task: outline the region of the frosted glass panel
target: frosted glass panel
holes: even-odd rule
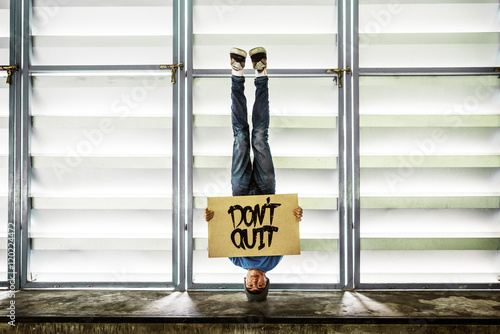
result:
[[[446,2],[428,3],[423,4],[383,1],[376,4],[366,1],[360,3],[359,13],[360,67],[483,67],[498,66],[500,62],[499,48],[500,44],[500,22],[498,18],[499,5],[497,1],[481,1],[481,3]],[[421,20],[425,16],[425,23]]]
[[[53,1],[34,1],[32,29],[33,43],[32,65],[117,65],[140,64],[158,64],[171,63],[172,55],[173,28],[172,1],[132,1],[122,2],[118,4],[114,1],[105,1],[88,3],[83,1],[59,2],[55,6]]]
[[[202,0],[195,0],[193,11],[194,27],[193,25],[194,68],[198,69],[229,68],[229,49],[234,46],[247,50],[257,46],[264,46],[268,52],[269,69],[336,68],[337,60],[337,13],[336,2],[332,0],[325,0],[309,2],[304,0],[293,4],[283,1],[231,1],[220,6],[217,2]]]
[[[0,3],[0,65],[9,65],[9,54],[10,22],[10,0],[2,0]],[[5,80],[0,76],[0,82]]]
[[[144,251],[140,252],[126,251],[105,251],[101,250],[69,251],[64,252],[51,250],[31,251],[31,274],[30,281],[41,282],[115,282],[119,283],[134,282],[161,282],[171,278],[171,251]],[[57,288],[58,284],[53,285]]]
[[[318,79],[304,78],[287,79],[270,77],[269,86],[271,120],[269,134],[269,141],[276,171],[276,193],[299,193],[299,203],[305,210],[307,217],[301,227],[301,242],[302,254],[298,256],[287,256],[270,274],[274,283],[334,283],[339,281],[338,242],[339,220],[337,208],[338,192],[338,163],[337,100],[338,88],[331,78]],[[203,210],[206,206],[206,196],[231,196],[231,162],[233,139],[231,124],[231,78],[218,79],[196,78],[193,87],[193,110],[194,116],[193,145],[194,159],[193,182],[194,202],[193,225],[194,249],[193,279],[195,283],[240,283],[244,271],[236,267],[227,259],[209,259],[207,249],[207,224],[203,218]],[[254,87],[253,78],[246,78],[245,91],[251,125],[251,111],[254,100]]]
[[[63,282],[75,281],[146,282],[172,282],[172,86],[169,73],[163,75],[140,73],[136,75],[114,76],[47,75],[34,77],[31,110],[32,123],[31,140],[31,176],[30,193],[32,206],[29,237],[31,243],[30,280],[38,282],[48,281]]]
[[[500,106],[498,77],[365,77],[360,79],[360,134],[361,276],[361,283],[497,283],[500,254],[498,250],[500,243]]]
[[[361,253],[362,266],[361,271],[362,282],[379,283],[456,283],[494,283],[498,281],[498,272],[500,268],[500,256],[499,251],[495,250],[484,251],[462,250],[433,251],[429,250],[417,251],[413,250],[403,251],[366,250]],[[387,271],[381,274],[382,270]]]
[[[499,83],[495,76],[472,77],[456,76],[425,76],[417,78],[403,77],[360,77],[360,112],[364,123],[368,118],[363,119],[365,115],[396,115],[400,116],[409,115],[424,115],[428,126],[439,120],[436,116],[444,116],[441,121],[448,126],[465,126],[474,119],[476,115],[499,115],[498,93]],[[392,126],[398,120],[394,117],[391,122],[386,122],[384,126]],[[412,126],[422,126],[415,122]],[[456,117],[460,117],[462,121],[458,121]],[[411,103],[405,103],[411,98]]]

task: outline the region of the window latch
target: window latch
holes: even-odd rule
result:
[[[171,69],[172,74],[171,81],[172,84],[175,84],[175,76],[176,70],[179,68],[181,71],[183,68],[183,64],[181,61],[179,64],[169,65],[160,65],[160,69]]]
[[[7,78],[6,83],[10,85],[12,73],[19,70],[19,66],[16,64],[17,65],[9,66],[0,66],[0,70],[6,70],[7,72]]]
[[[327,69],[326,73],[336,73],[337,75],[337,80],[339,89],[340,88],[342,87],[342,81],[343,73],[345,72],[350,75],[351,71],[350,67],[346,67],[346,69]]]

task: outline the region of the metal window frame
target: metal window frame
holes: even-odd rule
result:
[[[193,276],[193,162],[193,143],[192,139],[193,133],[193,102],[192,83],[194,78],[231,78],[231,69],[193,69],[193,0],[187,0],[186,16],[187,20],[186,27],[186,50],[187,64],[186,68],[187,82],[186,90],[187,108],[186,113],[188,118],[186,130],[187,156],[189,157],[187,185],[188,190],[187,195],[188,200],[187,227],[187,290],[241,290],[241,283],[193,283]],[[344,135],[344,109],[345,89],[339,89],[338,109],[339,167],[339,196],[338,200],[339,220],[339,244],[338,248],[340,260],[339,283],[299,283],[295,284],[273,283],[273,290],[306,290],[310,289],[325,290],[339,290],[344,289],[346,280],[345,276],[347,263],[344,259],[346,246],[342,237],[345,230],[344,221],[346,200],[345,199],[345,178],[343,169],[344,159],[342,152],[344,152],[344,144],[341,139]],[[337,80],[336,74],[328,74],[325,69],[274,69],[267,74],[271,78],[306,78],[327,77]],[[343,48],[344,38],[343,2],[338,0],[337,5],[338,29],[337,38],[338,48],[338,67],[345,67]],[[253,70],[247,68],[243,73],[250,78],[253,74]],[[347,78],[345,87],[349,86]]]
[[[24,0],[23,49],[22,83],[23,99],[22,114],[21,118],[22,126],[16,124],[16,144],[22,146],[18,155],[20,162],[16,167],[21,175],[19,183],[15,188],[20,190],[20,204],[16,206],[16,215],[20,216],[21,237],[20,235],[21,248],[15,256],[22,259],[20,271],[20,289],[42,289],[46,288],[57,289],[132,289],[184,290],[183,260],[184,254],[183,243],[178,241],[183,239],[183,225],[180,229],[180,222],[184,219],[179,204],[182,199],[183,186],[181,181],[182,173],[182,155],[183,150],[181,137],[182,111],[184,107],[183,90],[178,88],[184,82],[181,70],[177,71],[178,84],[172,85],[172,123],[173,148],[172,169],[173,186],[172,201],[172,280],[163,282],[96,282],[92,281],[84,282],[32,282],[28,280],[30,253],[29,223],[31,207],[31,200],[29,196],[29,184],[31,167],[29,149],[31,126],[30,108],[31,94],[31,79],[33,74],[48,73],[54,74],[65,73],[95,73],[103,71],[109,73],[155,71],[159,73],[165,72],[159,65],[100,65],[62,66],[32,66],[30,62],[32,51],[31,25],[32,19],[32,0]],[[173,1],[173,60],[176,64],[183,56],[180,49],[182,37],[180,28],[183,23],[182,7],[179,1]],[[11,2],[20,3],[20,1],[11,0]]]
[[[22,37],[23,41],[22,64],[22,99],[23,101],[21,114],[21,126],[18,134],[21,138],[20,143],[21,149],[20,168],[21,182],[19,191],[21,198],[20,214],[21,234],[21,255],[22,259],[21,266],[21,276],[20,287],[25,288],[27,281],[27,274],[30,260],[29,255],[30,251],[29,232],[30,207],[29,194],[29,175],[30,161],[29,157],[30,123],[30,107],[31,79],[29,74],[30,56],[32,50],[30,21],[32,21],[32,0],[23,0],[23,15],[24,21]]]
[[[16,71],[12,73],[8,96],[9,96],[8,147],[8,179],[7,202],[7,239],[6,264],[7,280],[0,282],[0,288],[5,288],[18,290],[20,286],[21,258],[20,254],[21,244],[20,240],[21,230],[20,218],[19,213],[20,200],[19,195],[16,191],[20,186],[20,149],[19,145],[20,141],[21,93],[21,78],[20,71]],[[9,8],[10,12],[10,16],[9,61],[9,65],[21,64],[21,31],[22,27],[21,12],[21,2],[14,0],[10,0]],[[9,246],[9,239],[11,239],[12,246]]]
[[[364,76],[476,76],[489,76],[494,75],[499,76],[499,69],[492,67],[460,67],[406,68],[359,68],[359,56],[358,52],[353,52],[353,104],[352,125],[351,129],[353,136],[352,148],[353,170],[352,169],[354,195],[353,199],[354,231],[354,288],[361,290],[390,289],[411,290],[427,290],[431,289],[440,290],[461,290],[500,289],[500,283],[385,283],[361,283],[360,263],[361,265],[360,232],[360,141],[359,135],[360,133],[359,118],[360,120],[359,99],[359,77]],[[353,21],[353,46],[354,50],[359,50],[359,0],[353,0],[354,4],[352,17]]]

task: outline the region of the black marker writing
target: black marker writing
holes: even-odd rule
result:
[[[248,229],[242,229],[238,228],[233,231],[231,235],[231,240],[236,247],[244,249],[248,248],[249,249],[253,249],[256,244],[257,238],[259,235],[259,244],[258,249],[260,250],[265,247],[264,236],[264,232],[268,232],[268,247],[270,247],[272,243],[272,239],[273,233],[278,231],[278,227],[267,225],[259,228],[253,229],[252,242],[253,243],[249,244]],[[239,240],[237,240],[236,235],[239,235]]]
[[[276,203],[270,203],[270,197],[268,197],[266,203],[261,208],[259,204],[255,205],[253,209],[251,206],[234,205],[229,208],[228,212],[231,216],[234,230],[231,235],[231,240],[235,247],[245,249],[253,249],[257,244],[257,239],[259,239],[258,248],[260,250],[266,246],[265,241],[265,233],[268,234],[267,242],[269,247],[272,243],[273,233],[278,231],[278,227],[272,226],[274,215],[274,210],[282,204]],[[263,225],[265,220],[266,212],[269,212],[269,225]],[[247,229],[241,228],[239,227],[243,223]],[[248,220],[248,213],[252,214],[250,220]],[[239,211],[239,222],[236,217]],[[260,227],[256,227],[258,222]],[[254,227],[251,229],[248,228]]]
[[[233,224],[233,228],[237,228],[243,223],[248,227],[253,226],[255,227],[258,221],[260,226],[262,226],[265,217],[266,209],[270,208],[270,224],[271,226],[273,221],[274,215],[274,209],[282,205],[278,203],[270,203],[270,199],[268,196],[267,200],[267,204],[264,204],[261,210],[259,204],[255,205],[254,210],[249,206],[243,207],[239,205],[234,205],[229,208],[228,212],[231,216]],[[240,211],[240,219],[237,225],[235,222],[235,211]],[[251,220],[248,222],[247,215],[249,211],[251,214]]]

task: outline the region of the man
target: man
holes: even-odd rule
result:
[[[231,48],[230,53],[232,72],[231,100],[232,99],[231,113],[232,126],[234,139],[231,174],[232,192],[233,196],[260,195],[275,194],[275,175],[271,152],[268,141],[269,116],[269,101],[267,67],[267,51],[262,47],[256,47],[249,51],[256,77],[254,81],[256,89],[252,117],[252,133],[251,144],[254,154],[253,167],[250,157],[250,134],[247,113],[247,102],[244,93],[245,78],[243,74],[247,54],[244,50],[237,48]],[[252,301],[266,301],[269,288],[269,280],[265,274],[274,268],[281,260],[283,256],[258,256],[254,257],[234,257],[228,258],[236,265],[248,271],[245,280],[245,289],[248,299]],[[207,222],[213,218],[214,212],[205,208],[204,216]],[[298,207],[292,212],[300,222],[303,213],[302,209]]]

